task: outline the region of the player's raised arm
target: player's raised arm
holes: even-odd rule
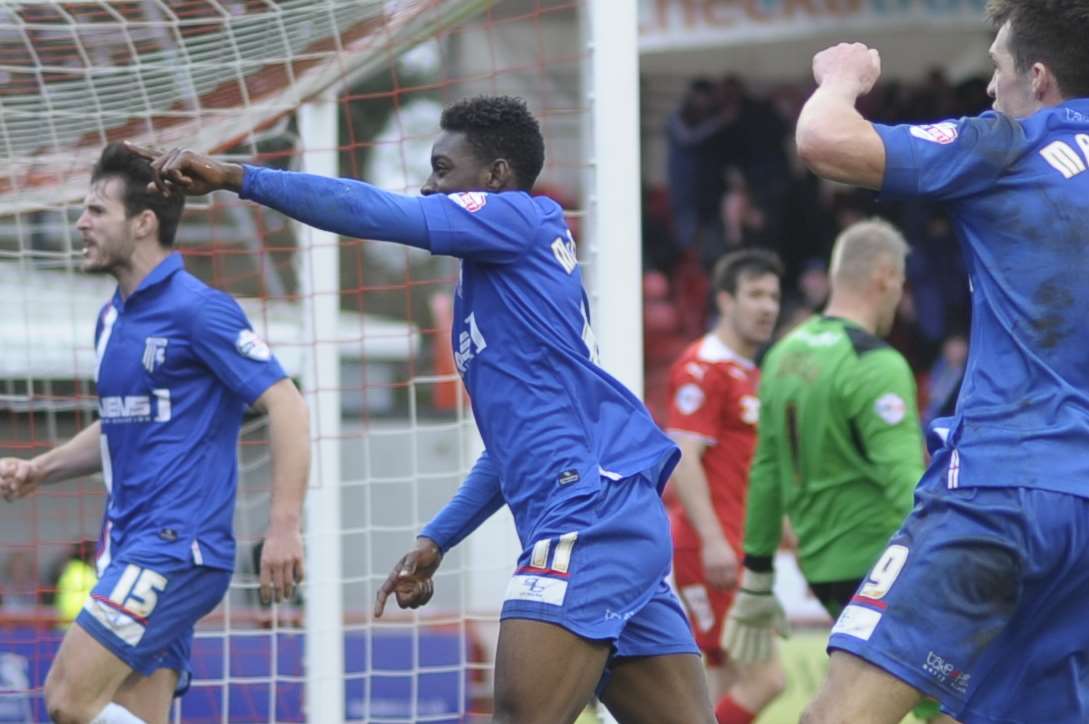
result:
[[[881,139],[871,123],[864,118],[855,107],[856,100],[870,91],[881,74],[880,57],[877,51],[858,43],[851,44],[843,43],[820,52],[813,58],[813,71],[818,87],[803,107],[796,126],[796,143],[800,158],[817,175],[831,180],[876,190],[881,188],[885,170],[885,150]]]
[[[289,599],[293,594],[295,585],[303,579],[304,569],[302,538],[300,528],[302,507],[306,492],[310,460],[308,408],[291,379],[283,378],[264,391],[254,405],[267,412],[269,421],[272,480],[272,489],[268,528],[265,535],[260,564],[260,598],[265,602]]]
[[[12,502],[33,492],[39,485],[57,482],[99,472],[102,466],[101,455],[101,424],[96,421],[81,431],[68,442],[32,459],[10,458],[0,459],[0,490],[6,501]]]

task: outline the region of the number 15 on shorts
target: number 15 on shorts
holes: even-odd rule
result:
[[[167,579],[154,571],[129,564],[120,578],[109,596],[109,600],[131,615],[145,620],[150,616],[158,601],[158,594],[166,589]]]

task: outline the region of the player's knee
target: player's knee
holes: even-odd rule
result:
[[[74,690],[63,681],[55,677],[49,677],[46,682],[44,689],[46,708],[50,718],[55,724],[84,724],[91,721],[97,712],[91,711],[87,702],[80,701]]]

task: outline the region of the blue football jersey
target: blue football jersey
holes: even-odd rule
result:
[[[944,202],[962,242],[972,294],[972,317],[969,359],[954,418],[934,421],[943,428],[947,471],[940,477],[949,488],[976,486],[1026,486],[1089,497],[1089,375],[1089,100],[1075,98],[1017,121],[992,111],[977,117],[919,126],[875,126],[885,144],[886,162],[883,197],[921,196]]]
[[[678,448],[654,423],[640,400],[600,367],[574,241],[558,204],[546,197],[533,197],[523,192],[469,192],[421,198],[432,253],[458,257],[463,261],[455,295],[452,341],[456,365],[464,381],[487,453],[498,473],[502,493],[522,534],[547,508],[580,491],[598,487],[602,476],[616,480],[649,470],[660,487],[669,476]]]
[[[244,411],[272,384],[285,377],[284,370],[252,329],[235,299],[202,283],[184,270],[181,256],[175,252],[154,268],[126,300],[118,290],[100,312],[95,333],[103,476],[109,493],[105,514],[107,532],[101,566],[122,546],[126,552],[145,549],[212,567],[233,569],[235,555],[232,528],[237,476],[237,442]]]

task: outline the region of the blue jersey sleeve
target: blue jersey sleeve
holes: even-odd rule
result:
[[[465,192],[446,195],[436,194],[421,199],[431,242],[431,253],[453,256],[488,263],[509,263],[515,260],[533,243],[536,232],[540,228],[541,214],[532,198],[524,192],[509,192],[497,194],[482,192]]]
[[[886,166],[881,195],[890,198],[919,196],[951,201],[966,198],[991,186],[1001,173],[1017,158],[1024,141],[1024,133],[1019,123],[1005,115],[989,112],[980,116],[924,125],[873,125],[883,141],[886,154]]]
[[[267,345],[252,329],[242,310],[232,297],[216,290],[208,290],[193,313],[191,332],[192,345],[195,355],[206,364],[222,383],[249,404],[253,404],[271,385],[287,376]]]
[[[461,541],[499,509],[505,502],[502,495],[498,470],[486,450],[479,458],[451,501],[442,509],[422,531],[420,535],[432,539],[444,553]]]
[[[421,248],[429,248],[428,235],[419,198],[390,193],[360,181],[264,168],[246,165],[240,198],[253,200],[313,227],[348,236],[397,242]]]

